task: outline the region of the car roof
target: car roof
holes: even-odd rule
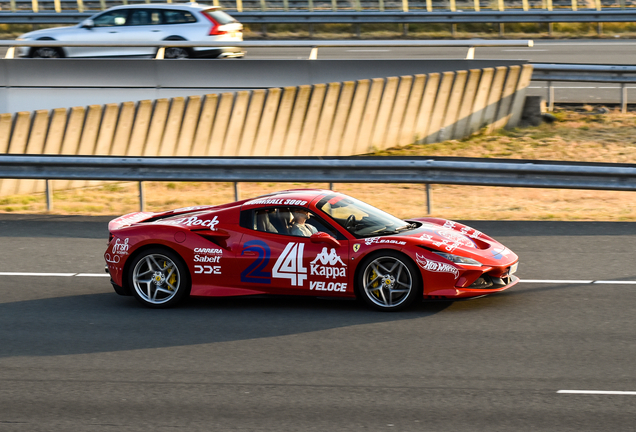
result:
[[[212,6],[195,3],[142,3],[144,4],[121,5],[110,8],[109,10],[120,9],[146,9],[150,8],[159,9],[172,9],[191,10],[195,10],[199,11],[204,10],[220,10],[221,8],[217,6]]]
[[[260,196],[255,198],[242,201],[242,206],[266,206],[270,205],[299,206],[305,207],[317,197],[328,194],[337,193],[329,190],[315,189],[290,189]]]

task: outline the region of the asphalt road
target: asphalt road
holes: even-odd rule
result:
[[[403,313],[377,313],[355,302],[304,298],[193,299],[173,310],[149,310],[138,306],[133,298],[116,296],[105,277],[5,276],[1,272],[102,273],[107,218],[1,215],[0,224],[0,431],[89,430],[93,431],[242,430],[271,431],[409,430],[444,431],[636,431],[636,394],[562,394],[558,390],[636,391],[635,285],[579,282],[523,283],[502,294],[470,301],[429,303]],[[499,239],[521,256],[519,276],[524,279],[636,281],[633,252],[636,247],[636,223],[499,222],[471,222],[473,226]]]

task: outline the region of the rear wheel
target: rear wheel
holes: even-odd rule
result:
[[[132,292],[139,302],[146,306],[154,308],[164,308],[174,306],[190,293],[190,280],[188,270],[178,255],[171,250],[160,248],[154,248],[144,251],[134,259],[129,268],[128,277],[129,286],[132,288]]]
[[[171,48],[166,48],[165,51],[164,58],[167,59],[185,59],[190,57],[189,53],[186,49],[178,47],[169,47]]]
[[[411,305],[421,295],[422,289],[421,279],[417,268],[412,261],[402,254],[387,249],[367,257],[363,262],[356,282],[358,295],[365,303],[375,309],[385,311],[395,311],[403,309]]]

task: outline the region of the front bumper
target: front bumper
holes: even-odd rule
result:
[[[503,284],[494,284],[484,288],[477,288],[471,287],[463,288],[457,287],[449,289],[442,289],[432,291],[422,297],[426,300],[444,300],[463,299],[474,298],[496,293],[506,290],[517,284],[520,280],[519,278],[513,275],[509,275]]]

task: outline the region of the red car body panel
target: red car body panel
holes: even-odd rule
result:
[[[121,287],[127,284],[125,276],[131,257],[145,248],[159,245],[174,250],[188,267],[192,284],[191,296],[233,296],[263,294],[277,294],[346,297],[354,297],[357,267],[368,254],[387,249],[404,253],[415,263],[421,273],[424,299],[455,299],[481,296],[507,289],[519,280],[508,273],[518,261],[517,255],[492,238],[476,230],[456,222],[434,218],[408,219],[421,225],[403,233],[375,237],[357,238],[315,206],[320,199],[335,192],[323,190],[290,190],[253,199],[217,206],[196,206],[160,213],[141,212],[128,214],[109,222],[110,237],[105,259],[113,283]],[[277,206],[302,207],[319,216],[338,233],[339,241],[328,235],[318,239],[259,231],[241,223],[241,212]],[[435,250],[478,260],[483,266],[462,265],[453,263],[436,254]],[[477,285],[482,279],[504,281],[486,288]]]

